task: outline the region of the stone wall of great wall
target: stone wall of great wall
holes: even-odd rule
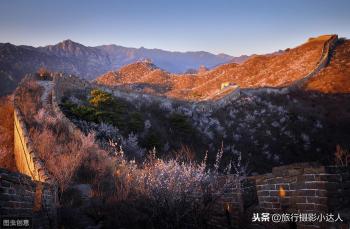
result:
[[[216,227],[227,228],[237,227],[251,221],[252,212],[273,212],[295,213],[294,211],[318,213],[340,213],[343,218],[345,226],[349,227],[350,183],[350,168],[329,167],[304,163],[273,168],[272,173],[247,178],[242,183],[232,185],[222,197],[218,209],[218,214],[211,220]],[[17,94],[15,94],[14,105],[14,151],[17,167],[20,173],[12,173],[0,168],[0,213],[2,217],[9,216],[29,217],[32,221],[35,228],[45,228],[57,226],[57,215],[56,211],[57,197],[57,188],[53,180],[36,153],[29,137],[27,128],[18,101]],[[212,109],[225,105],[237,97],[238,92],[232,96],[230,94],[216,101],[195,102],[191,103],[150,95],[133,92],[127,92],[98,85],[74,77],[62,76],[54,76],[54,84],[52,92],[52,106],[57,116],[62,118],[72,132],[80,130],[64,115],[59,106],[62,98],[70,92],[99,88],[116,96],[132,100],[140,100],[145,102],[176,103],[188,108],[201,110]],[[315,75],[328,63],[331,50],[337,40],[336,35],[325,45],[323,57],[316,68],[304,78],[296,83],[292,88],[300,87],[306,80]],[[328,228],[328,226],[321,223],[310,225],[297,222],[297,228]],[[263,88],[264,92],[268,91],[284,93],[288,92],[289,88]],[[280,187],[285,191],[284,197],[280,195]],[[244,93],[249,93],[255,89],[244,90]],[[256,225],[264,228],[264,223]],[[265,225],[265,229],[270,227]]]
[[[45,182],[50,182],[51,180],[50,176],[46,170],[43,164],[34,150],[31,139],[29,137],[25,122],[22,120],[24,120],[20,110],[15,107],[14,112],[14,153],[16,162],[16,166],[18,171],[29,176],[34,180]]]
[[[19,172],[25,174],[29,176],[34,180],[43,182],[52,183],[53,179],[48,172],[37,154],[34,149],[33,144],[29,136],[28,129],[23,115],[21,110],[21,106],[18,91],[17,89],[14,96],[14,154],[17,168]]]
[[[173,99],[163,96],[158,96],[154,95],[135,92],[131,92],[94,83],[89,82],[85,80],[72,76],[62,75],[54,77],[54,84],[52,94],[52,104],[56,114],[62,115],[61,116],[66,119],[60,109],[59,104],[62,98],[69,95],[72,91],[73,94],[80,91],[88,91],[92,89],[96,88],[111,94],[116,97],[124,99],[129,102],[136,104],[149,104],[154,103],[165,104],[169,104],[173,107],[181,107],[185,109],[199,112],[208,111],[214,110],[225,106],[233,102],[240,94],[240,90],[238,89],[233,92],[226,95],[223,98],[211,101],[212,100],[194,102],[196,101],[186,101]],[[66,121],[71,129],[76,129],[74,123]]]
[[[0,214],[1,218],[16,217],[29,219],[32,223],[33,228],[57,228],[57,215],[58,191],[56,183],[45,167],[44,163],[40,159],[30,138],[26,122],[21,110],[19,95],[16,90],[14,98],[14,152],[16,164],[19,173],[12,173],[6,170],[0,169]],[[69,128],[71,132],[80,131],[62,112],[59,106],[59,102],[62,98],[63,94],[70,90],[82,88],[88,85],[80,84],[84,82],[72,76],[70,80],[55,80],[52,92],[52,97],[51,104],[56,116],[61,118]],[[32,75],[28,75],[26,79],[35,77]]]
[[[14,173],[0,168],[0,219],[4,220],[9,219],[17,219],[28,220],[31,227],[29,228],[57,228],[57,215],[56,211],[57,193],[55,186],[47,183],[32,179],[32,177],[19,173]],[[14,229],[18,227],[10,227]]]
[[[180,104],[185,107],[190,107],[193,109],[197,109],[202,111],[220,108],[225,106],[231,103],[241,95],[239,94],[248,94],[250,95],[266,93],[282,94],[286,94],[293,90],[300,88],[304,85],[306,81],[318,74],[328,63],[331,57],[332,50],[333,50],[338,40],[338,35],[332,35],[327,42],[323,46],[321,55],[318,63],[316,67],[310,72],[305,76],[288,86],[276,87],[245,88],[238,87],[234,90],[229,93],[218,92],[224,94],[223,96],[217,96],[216,95],[217,99],[197,101],[185,101],[173,99],[170,99],[164,96],[157,96],[153,95],[134,92],[125,91],[115,88],[105,86],[94,83],[92,83],[92,86],[100,89],[110,93],[117,97],[121,97],[130,100],[142,100],[150,102],[159,102],[176,103]]]
[[[33,228],[55,228],[57,225],[57,213],[56,209],[57,201],[57,187],[53,179],[48,172],[34,149],[33,144],[30,138],[23,114],[22,114],[17,91],[16,90],[14,98],[14,154],[17,168],[19,173],[10,172],[0,168],[0,219],[6,219],[10,217],[23,219],[24,218],[29,220]]]
[[[328,213],[333,213],[336,220],[338,213],[343,221],[336,224],[326,223],[326,221],[309,223],[305,222],[298,222],[294,225],[286,223],[273,224],[269,224],[265,222],[255,222],[256,228],[350,228],[350,167],[323,166],[310,163],[301,163],[282,166],[273,168],[271,173],[250,177],[244,180],[239,187],[234,184],[221,199],[221,212],[212,222],[220,228],[228,228],[230,223],[234,229],[237,227],[244,228],[250,223],[250,228],[255,226],[251,224],[253,213],[284,213],[291,214],[310,213],[323,214],[324,216]]]
[[[257,176],[248,177],[238,184],[234,183],[227,187],[225,194],[221,196],[217,209],[217,214],[212,219],[212,225],[218,228],[245,228],[245,225],[251,223],[251,217],[254,212],[258,213],[262,212],[273,213],[331,213],[335,214],[340,213],[345,226],[349,226],[350,218],[350,202],[350,167],[339,167],[325,166],[309,163],[302,163],[276,167],[270,173]],[[78,91],[84,88],[88,90],[97,87],[83,80],[68,77],[66,78],[58,78],[54,94],[55,101],[52,102],[57,104],[57,109],[60,109],[58,105],[66,93]],[[117,97],[128,98],[132,101],[139,100],[151,102],[154,96],[150,95],[143,95],[134,93],[130,96],[127,92],[97,86],[101,89],[112,94]],[[329,228],[330,224],[316,223],[310,225],[298,222],[295,226],[298,228]],[[262,223],[254,225],[257,228],[271,228],[271,224]],[[165,98],[157,98],[157,101],[162,103],[170,101]],[[284,190],[285,194],[281,197],[280,188]],[[293,226],[288,224],[283,228],[293,228]]]
[[[62,75],[54,78],[54,85],[56,85],[56,96],[59,100],[67,91],[74,90],[81,90],[81,88],[98,88],[114,95],[114,96],[123,98],[130,101],[143,101],[146,103],[156,102],[163,103],[178,104],[185,107],[202,111],[215,109],[223,107],[231,103],[242,94],[254,94],[269,93],[286,94],[292,90],[298,89],[304,85],[306,81],[318,74],[328,63],[331,57],[331,54],[338,40],[338,35],[332,35],[324,45],[322,51],[319,62],[315,68],[305,76],[295,82],[291,85],[282,87],[272,87],[250,88],[245,88],[243,89],[237,86],[237,88],[229,93],[223,93],[224,95],[216,99],[199,101],[185,101],[169,98],[165,96],[159,96],[131,91],[127,91],[102,85],[95,82],[91,83],[73,76],[66,76]]]
[[[56,116],[60,118],[65,124],[68,128],[71,134],[76,133],[81,134],[81,132],[79,128],[65,116],[61,109],[59,105],[60,104],[63,97],[69,93],[75,91],[87,89],[91,89],[90,85],[87,81],[83,80],[80,79],[76,77],[66,76],[60,75],[62,76],[55,76],[53,79],[52,98],[51,102],[53,111],[55,112]]]
[[[336,35],[332,35],[328,41],[324,44],[320,58],[320,59],[316,67],[310,72],[307,75],[296,81],[292,84],[288,86],[280,87],[267,87],[253,88],[249,88],[241,89],[241,92],[245,94],[255,94],[268,93],[283,94],[287,94],[289,91],[301,88],[305,83],[307,81],[311,78],[315,76],[329,63],[333,49],[338,41],[338,36]]]

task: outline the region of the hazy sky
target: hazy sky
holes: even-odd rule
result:
[[[57,43],[65,39],[71,39],[80,43],[91,46],[106,44],[115,44],[131,47],[160,48],[168,50],[185,51],[201,50],[216,53],[225,53],[236,56],[243,54],[266,53],[295,46],[305,41],[308,37],[331,33],[336,33],[344,37],[350,37],[350,0],[236,0],[157,0],[93,1],[61,0],[57,1],[43,0],[0,0],[0,42],[7,42],[39,46]]]

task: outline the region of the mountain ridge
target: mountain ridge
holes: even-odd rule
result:
[[[94,79],[104,73],[118,69],[123,66],[131,63],[146,59],[151,59],[157,66],[170,72],[179,73],[185,72],[189,69],[198,69],[202,64],[208,68],[212,68],[218,65],[230,62],[242,62],[248,58],[248,56],[236,57],[232,57],[226,54],[220,54],[216,55],[211,53],[202,51],[194,52],[175,52],[158,49],[134,48],[130,48],[117,45],[102,45],[93,47],[84,45],[68,39],[56,44],[38,47],[34,47],[26,45],[16,45],[9,43],[0,43],[0,78],[3,82],[0,86],[0,94],[5,94],[11,92],[26,74],[35,72],[39,67],[44,67],[51,71],[65,72],[69,74],[73,74],[85,79],[90,80]]]
[[[159,95],[163,95],[179,99],[192,100],[202,100],[220,92],[228,85],[237,85],[241,88],[270,87],[279,87],[289,85],[301,79],[306,75],[315,69],[323,55],[323,47],[338,35],[324,35],[310,40],[296,47],[264,55],[254,55],[242,64],[231,63],[227,63],[208,70],[192,71],[187,74],[177,74],[158,71],[157,73],[152,72],[146,65],[142,67],[142,63],[134,63],[127,65],[115,72],[109,72],[97,78],[95,82],[109,86],[116,86]]]

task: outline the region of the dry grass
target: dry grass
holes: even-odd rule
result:
[[[41,101],[41,97],[43,92],[43,88],[34,80],[30,79],[23,81],[16,91],[16,99],[17,99],[16,103],[19,104],[19,108],[25,119],[26,124],[29,125],[34,122],[34,116],[42,106]]]
[[[349,166],[350,162],[350,152],[347,150],[340,147],[342,146],[338,145],[336,146],[335,159],[335,164],[339,166]]]
[[[4,97],[0,98],[0,167],[13,171],[17,171],[13,151],[14,132],[13,125],[14,127],[13,110],[13,96]]]
[[[50,114],[48,107],[39,110],[35,116],[30,131],[31,138],[36,149],[40,157],[45,163],[46,167],[58,183],[62,194],[70,185],[71,185],[74,179],[79,181],[79,177],[76,176],[78,171],[83,165],[90,166],[89,170],[92,172],[89,175],[93,178],[98,175],[100,171],[104,169],[101,165],[102,157],[98,154],[105,155],[106,153],[100,149],[95,143],[95,137],[92,133],[86,136],[78,132],[70,133],[66,124],[60,119]],[[94,179],[89,179],[94,181]]]
[[[93,183],[98,183],[97,179],[101,179],[100,173],[104,173],[108,159],[105,152],[98,147],[94,141],[95,138],[93,134],[85,135],[79,132],[70,132],[67,123],[55,114],[50,104],[43,105],[42,98],[44,88],[39,85],[35,80],[28,80],[23,82],[17,90],[19,108],[24,116],[25,121],[34,147],[36,151],[50,173],[56,180],[60,188],[60,193],[62,193],[75,181],[80,182],[81,178],[76,175],[80,169],[88,167],[90,179],[82,178]]]

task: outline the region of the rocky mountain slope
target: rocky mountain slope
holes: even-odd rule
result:
[[[38,68],[43,66],[52,71],[60,71],[79,76],[86,79],[93,79],[106,72],[117,69],[126,64],[145,59],[150,59],[161,68],[171,72],[184,72],[190,69],[197,68],[202,65],[211,68],[218,65],[229,62],[241,62],[249,57],[245,56],[235,58],[224,54],[215,55],[207,52],[171,52],[158,49],[130,48],[114,45],[106,45],[94,47],[88,47],[70,40],[66,40],[54,45],[36,48],[29,46],[18,46],[8,43],[0,43],[0,78],[2,82],[0,86],[0,94],[5,94],[13,90],[19,81],[23,78],[24,74],[35,72]]]
[[[129,65],[115,72],[110,72],[100,77],[96,81],[99,83],[112,86],[121,86],[167,96],[175,98],[198,100],[204,99],[211,95],[218,93],[221,89],[222,84],[229,83],[238,84],[241,88],[270,87],[277,87],[286,86],[302,78],[314,69],[320,61],[324,45],[332,38],[326,35],[314,39],[310,39],[305,43],[297,47],[267,55],[257,55],[240,64],[234,63],[223,64],[211,70],[198,72],[193,74],[171,74],[156,68],[154,65],[150,66],[149,63],[137,63]]]

